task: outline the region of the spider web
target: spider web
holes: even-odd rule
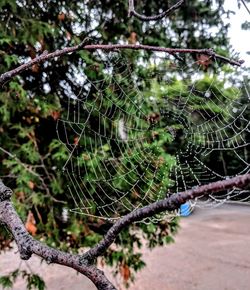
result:
[[[226,80],[222,72],[207,72],[202,63],[195,62],[186,66],[176,59],[165,61],[158,55],[151,56],[151,61],[146,65],[141,57],[135,67],[129,57],[118,52],[95,52],[96,62],[84,68],[81,73],[77,72],[75,81],[81,85],[81,90],[76,94],[70,91],[66,102],[67,112],[62,118],[57,120],[57,130],[58,138],[68,149],[68,158],[62,169],[68,185],[68,190],[74,201],[76,207],[71,211],[107,219],[115,219],[127,213],[172,194],[214,181],[249,172],[249,158],[247,153],[249,148],[249,122],[246,116],[249,98],[248,92],[245,85],[245,92],[228,81],[222,86],[221,82]],[[212,194],[201,203],[191,200],[191,206],[214,206],[230,199],[246,199],[249,194],[236,189],[217,194]],[[140,73],[140,68],[147,71],[146,76]],[[248,101],[242,102],[242,95],[245,95]],[[231,158],[234,164],[225,164]]]

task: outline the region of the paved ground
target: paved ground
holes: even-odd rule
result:
[[[176,243],[162,248],[158,248],[151,251],[144,249],[144,256],[147,266],[142,272],[138,274],[136,282],[130,289],[133,290],[190,290],[246,290],[250,289],[250,206],[227,205],[211,210],[196,210],[194,214],[187,218],[183,218],[181,222],[181,229],[176,237]],[[45,263],[40,264],[38,259],[34,258],[28,263],[35,272],[37,268],[46,281],[48,290],[92,290],[96,288],[90,282],[79,275],[76,275],[74,271],[60,266],[49,266]],[[3,274],[18,267],[19,263],[18,255],[11,252],[0,256],[0,273]],[[24,290],[25,288],[22,281],[18,281],[15,286],[14,290]],[[22,266],[26,266],[24,262]]]
[[[232,205],[210,210],[198,210],[191,216],[182,220],[181,224],[182,228],[176,238],[176,243],[164,248],[157,248],[151,252],[145,251],[145,260],[148,267],[139,274],[135,286],[130,289],[143,290],[147,289],[154,290],[244,290],[250,289],[250,206],[236,206]]]

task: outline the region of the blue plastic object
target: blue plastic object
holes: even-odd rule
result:
[[[180,216],[184,216],[182,217],[189,216],[191,213],[191,207],[189,202],[185,202],[187,203],[182,204],[180,208]]]

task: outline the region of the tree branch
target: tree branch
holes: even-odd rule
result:
[[[78,45],[70,47],[66,47],[60,50],[57,50],[51,53],[46,52],[26,63],[21,65],[14,69],[0,75],[0,85],[2,85],[7,81],[18,75],[31,67],[35,64],[41,63],[47,60],[62,56],[71,53],[81,50],[86,50],[91,51],[100,49],[101,50],[111,51],[119,49],[146,50],[147,51],[155,51],[167,53],[171,55],[174,55],[178,53],[187,54],[203,54],[215,59],[219,59],[223,61],[232,65],[241,66],[244,61],[242,60],[234,60],[217,54],[211,49],[193,49],[171,48],[160,47],[154,46],[137,44],[92,44],[86,45],[86,39]]]
[[[182,192],[174,194],[169,197],[162,200],[157,201],[147,206],[138,209],[126,215],[116,222],[109,230],[102,240],[94,247],[84,254],[84,257],[89,260],[93,259],[103,254],[115,240],[118,234],[126,227],[134,222],[142,220],[146,218],[165,211],[172,211],[178,209],[183,204],[187,201],[206,195],[234,188],[235,187],[242,188],[249,184],[250,184],[250,174],[245,174],[226,180],[219,181],[204,185]]]
[[[184,0],[181,0],[177,2],[177,3],[172,6],[167,10],[157,15],[151,16],[145,16],[140,14],[135,11],[134,2],[134,0],[129,0],[129,5],[128,14],[129,18],[130,16],[134,16],[139,19],[143,21],[152,21],[159,20],[169,15],[174,11],[178,9],[184,2]]]
[[[241,1],[248,13],[250,16],[250,10],[246,4],[244,0],[241,0]]]
[[[82,256],[63,252],[56,249],[51,248],[36,240],[28,233],[23,223],[17,214],[10,200],[12,194],[12,190],[7,187],[0,180],[0,222],[4,223],[8,228],[12,234],[18,247],[21,259],[26,260],[30,258],[32,254],[35,254],[46,260],[49,263],[54,263],[66,266],[72,268],[81,273],[90,279],[95,285],[99,290],[115,290],[115,288],[109,280],[106,277],[102,271],[98,269],[94,266],[87,263],[87,261],[82,258]]]
[[[173,195],[168,198],[155,202],[149,205],[134,211],[119,219],[109,230],[102,240],[94,247],[88,251],[82,256],[63,252],[49,247],[31,237],[16,212],[10,200],[13,191],[7,187],[0,180],[0,222],[4,223],[13,235],[19,250],[21,259],[28,260],[33,253],[45,259],[49,263],[57,263],[74,269],[86,276],[94,283],[99,290],[115,290],[115,288],[106,277],[103,272],[92,265],[93,261],[99,256],[103,254],[115,240],[118,234],[126,227],[136,221],[140,221],[145,218],[150,217],[158,213],[166,211],[172,211],[179,208],[181,204],[185,203],[187,201],[201,196],[234,188],[235,187],[242,188],[250,184],[250,174],[245,174],[230,179],[215,182],[182,192]]]

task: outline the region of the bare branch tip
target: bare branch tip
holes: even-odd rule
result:
[[[139,19],[143,21],[154,21],[159,20],[169,15],[174,11],[178,9],[184,2],[186,0],[181,0],[172,6],[167,10],[157,15],[150,16],[146,16],[138,13],[135,11],[134,2],[134,0],[129,0],[128,16],[130,16],[132,15]]]

